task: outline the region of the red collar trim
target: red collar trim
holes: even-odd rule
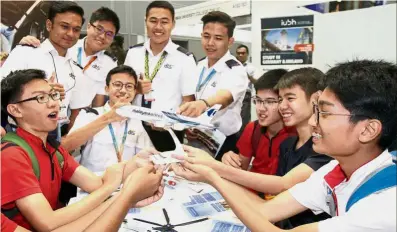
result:
[[[328,185],[332,190],[337,186],[343,182],[347,178],[340,165],[338,164],[334,169],[324,176],[324,179]]]

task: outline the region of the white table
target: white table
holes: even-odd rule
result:
[[[148,231],[155,232],[151,229],[156,226],[133,220],[133,218],[137,218],[157,223],[163,225],[167,224],[163,212],[163,208],[167,210],[171,225],[183,223],[199,219],[204,217],[193,218],[186,212],[182,204],[191,201],[189,196],[207,193],[216,192],[216,190],[210,185],[202,183],[195,183],[192,185],[191,182],[185,180],[177,183],[173,190],[168,186],[165,187],[165,191],[163,197],[157,202],[146,207],[141,208],[139,213],[133,212],[136,211],[132,208],[126,217],[127,222],[122,224],[119,232],[150,232]],[[242,225],[241,221],[237,218],[231,210],[227,210],[227,211],[208,216],[209,220],[185,226],[173,228],[179,232],[199,232],[212,231],[214,219],[215,220],[225,221],[233,223],[237,223]],[[79,190],[76,198],[72,199],[71,202],[72,203],[77,201],[88,194]],[[246,227],[240,232],[247,232]],[[202,189],[201,193],[197,193],[198,189]],[[193,186],[192,190],[189,186]]]

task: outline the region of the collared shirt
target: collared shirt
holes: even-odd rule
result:
[[[75,92],[79,92],[78,88],[79,84],[77,82],[82,79],[83,75],[81,68],[73,61],[72,52],[68,50],[65,57],[59,56],[57,51],[48,39],[47,39],[37,48],[19,45],[14,48],[5,62],[2,67],[2,78],[6,77],[11,71],[26,69],[38,69],[43,70],[46,74],[46,78],[50,78],[53,73],[55,73],[57,83],[63,84],[66,93],[65,98],[62,102],[63,107],[62,110],[66,111],[68,106],[72,109],[82,108],[88,106],[91,102],[86,99],[80,99]]]
[[[88,141],[83,151],[80,163],[83,166],[94,172],[102,172],[109,166],[118,162],[116,152],[113,143],[112,135],[108,126],[106,126]],[[142,125],[141,120],[129,119],[128,122],[127,135],[124,147],[124,151],[122,157],[123,160],[129,160],[142,149],[153,146],[149,137]],[[81,110],[75,121],[75,122],[69,134],[81,128],[94,121],[105,113],[110,111],[111,108],[107,102],[103,107],[93,108],[98,111],[98,115],[91,112],[86,112],[85,110]],[[118,147],[120,147],[124,133],[126,122],[114,122],[112,123]]]
[[[161,57],[164,51],[166,51],[167,55],[161,67],[152,82],[152,97],[156,100],[151,103],[151,108],[157,110],[176,111],[181,104],[184,96],[194,95],[197,81],[197,77],[195,76],[193,71],[197,67],[193,56],[186,52],[181,52],[184,50],[170,40],[165,47],[164,50],[155,56],[150,48],[150,40],[149,40],[143,44],[136,45],[129,49],[126,57],[125,64],[130,66],[135,70],[138,75],[142,73],[143,77],[145,73],[145,54],[147,50],[149,54],[149,75],[152,75],[154,68]],[[142,104],[142,95],[138,94],[135,98],[134,104],[141,106]]]
[[[205,80],[212,70],[217,71],[212,77],[196,94],[196,99],[206,99],[215,95],[220,90],[229,90],[233,97],[233,102],[225,108],[217,112],[217,113],[212,120],[211,123],[218,126],[219,131],[228,136],[233,134],[239,131],[242,124],[241,111],[242,103],[248,84],[248,79],[244,68],[238,60],[228,52],[210,68],[208,68],[208,59],[206,58],[198,63],[195,74],[198,80],[203,69],[205,70],[203,74],[202,80]],[[230,67],[226,62],[231,63]]]
[[[269,175],[275,175],[278,165],[279,156],[280,148],[280,144],[289,136],[297,134],[295,128],[289,128],[285,127],[280,130],[273,138],[269,138],[266,128],[260,128],[261,132],[258,146],[256,151],[253,151],[252,136],[254,136],[255,122],[250,122],[245,128],[237,143],[237,147],[239,150],[240,154],[250,159],[255,155],[252,165],[251,172],[259,173]],[[257,126],[260,127],[259,123]]]
[[[84,75],[82,79],[79,83],[83,86],[83,91],[78,91],[78,98],[82,99],[85,98],[93,100],[96,94],[106,95],[105,89],[106,83],[106,78],[109,71],[117,66],[117,59],[111,57],[103,50],[87,57],[84,48],[84,44],[86,37],[78,41],[76,45],[69,49],[73,59],[84,69],[83,71]],[[94,58],[94,61],[90,63],[90,60]]]
[[[245,70],[248,76],[252,76],[250,77],[255,78],[255,68],[251,63],[247,62],[246,61],[243,65],[245,68]],[[249,92],[251,92],[253,88],[253,85],[249,79],[249,82],[247,90]]]
[[[43,143],[40,138],[20,128],[15,132],[28,143],[32,149],[37,159],[40,169],[40,180],[38,180],[34,173],[32,163],[30,157],[24,149],[18,146],[11,146],[1,151],[1,174],[2,178],[1,187],[1,205],[2,209],[10,209],[16,206],[15,202],[19,199],[38,193],[42,193],[54,211],[59,208],[58,199],[62,181],[69,181],[72,176],[79,165],[67,151],[60,146],[57,149],[65,159],[62,170],[55,154],[55,149],[52,144],[56,143],[56,141]],[[13,219],[17,224],[31,230],[29,222],[19,212]]]
[[[16,229],[18,225],[14,222],[9,219],[1,213],[1,229],[0,231],[5,232],[14,232]]]
[[[376,158],[362,166],[353,173],[349,179],[347,179],[337,160],[335,160],[324,166],[316,172],[312,174],[308,180],[302,183],[296,185],[289,190],[293,197],[301,204],[311,210],[316,214],[323,212],[331,214],[331,210],[327,202],[328,188],[332,189],[336,198],[335,200],[338,216],[319,222],[318,230],[321,232],[365,232],[380,231],[384,232],[395,231],[396,225],[396,187],[389,188],[372,194],[367,197],[362,199],[352,206],[350,210],[346,213],[346,206],[349,199],[353,193],[363,182],[367,178],[374,172],[386,166],[393,164],[391,154],[386,150]]]

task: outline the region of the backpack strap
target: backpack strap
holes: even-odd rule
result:
[[[256,152],[258,148],[260,140],[261,134],[261,125],[260,127],[259,123],[258,120],[254,121],[254,127],[253,132],[251,138],[251,144],[253,153],[253,157],[256,157]]]
[[[396,186],[397,182],[397,166],[394,164],[386,167],[380,170],[363,182],[353,193],[349,199],[346,206],[346,212],[348,212],[351,207],[356,203],[362,199],[372,194],[392,187]]]
[[[40,179],[40,167],[37,159],[34,153],[34,152],[28,143],[14,132],[9,132],[1,139],[2,145],[1,150],[3,151],[5,149],[12,146],[18,146],[25,150],[27,152],[32,163],[33,170],[35,175],[38,180]],[[19,214],[19,210],[16,206],[10,209],[6,209],[2,208],[1,210],[4,215],[11,220],[17,215]],[[57,150],[56,150],[55,154],[57,157],[58,163],[61,169],[62,170],[63,170],[64,162],[64,158],[61,153]]]
[[[64,158],[61,153],[57,150],[55,154],[57,157],[58,163],[61,169],[62,172],[64,165]]]
[[[14,132],[9,132],[2,138],[2,142],[4,141],[16,144],[18,146],[19,146],[28,153],[28,155],[31,161],[34,173],[38,180],[40,179],[40,167],[37,159],[32,149],[28,143]]]
[[[397,150],[393,150],[395,151],[390,151],[391,155],[392,155],[392,159],[395,164],[397,164]]]

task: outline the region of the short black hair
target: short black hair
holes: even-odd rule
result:
[[[111,79],[112,75],[120,73],[124,73],[129,75],[133,77],[137,85],[137,75],[133,68],[127,65],[120,65],[116,67],[112,69],[111,69],[107,75],[106,80],[106,85],[109,86]]]
[[[24,86],[34,80],[46,80],[46,74],[44,71],[36,69],[25,69],[23,70],[19,70],[12,72],[4,78],[1,82],[1,110],[5,113],[10,116],[14,119],[14,117],[7,112],[7,106],[16,102],[19,101],[24,90]]]
[[[283,69],[274,69],[265,73],[255,82],[254,87],[256,91],[268,89],[271,89],[275,91],[276,92],[278,92],[278,90],[274,88],[282,77],[284,75],[288,72],[287,70]]]
[[[211,11],[202,17],[201,20],[203,23],[203,28],[206,24],[211,23],[220,23],[222,24],[227,28],[228,32],[228,36],[229,38],[233,37],[234,30],[236,26],[236,22],[227,14],[223,12],[219,11]]]
[[[175,19],[175,10],[172,4],[167,1],[153,1],[147,6],[146,11],[146,18],[148,17],[149,13],[149,11],[153,8],[161,8],[169,10],[171,14],[173,22]]]
[[[47,18],[52,22],[55,22],[53,21],[56,15],[56,14],[60,14],[68,12],[72,12],[77,14],[81,16],[82,18],[82,25],[83,25],[85,20],[84,17],[84,11],[82,7],[81,7],[76,3],[72,1],[52,1],[50,5]]]
[[[92,24],[98,21],[104,21],[111,22],[114,26],[116,30],[116,34],[119,32],[120,28],[120,22],[119,18],[116,13],[112,10],[106,7],[102,7],[93,12],[90,18],[90,23]]]
[[[247,52],[247,54],[249,54],[249,50],[247,46],[243,44],[241,44],[237,47],[236,51],[237,50],[241,48],[245,48]]]
[[[352,114],[357,116],[351,116],[350,119],[353,123],[366,119],[378,119],[382,124],[382,132],[378,144],[380,148],[385,149],[391,145],[393,141],[397,136],[397,65],[381,60],[356,60],[351,62],[339,63],[328,71],[324,81],[327,89],[331,90],[346,109]]]
[[[309,67],[304,67],[306,68],[301,68],[290,71],[285,74],[279,81],[275,87],[278,90],[286,88],[291,88],[295,86],[300,86],[305,93],[307,99],[310,99],[311,95],[316,92],[324,89],[323,83],[324,76],[325,76],[323,72],[315,68]]]

